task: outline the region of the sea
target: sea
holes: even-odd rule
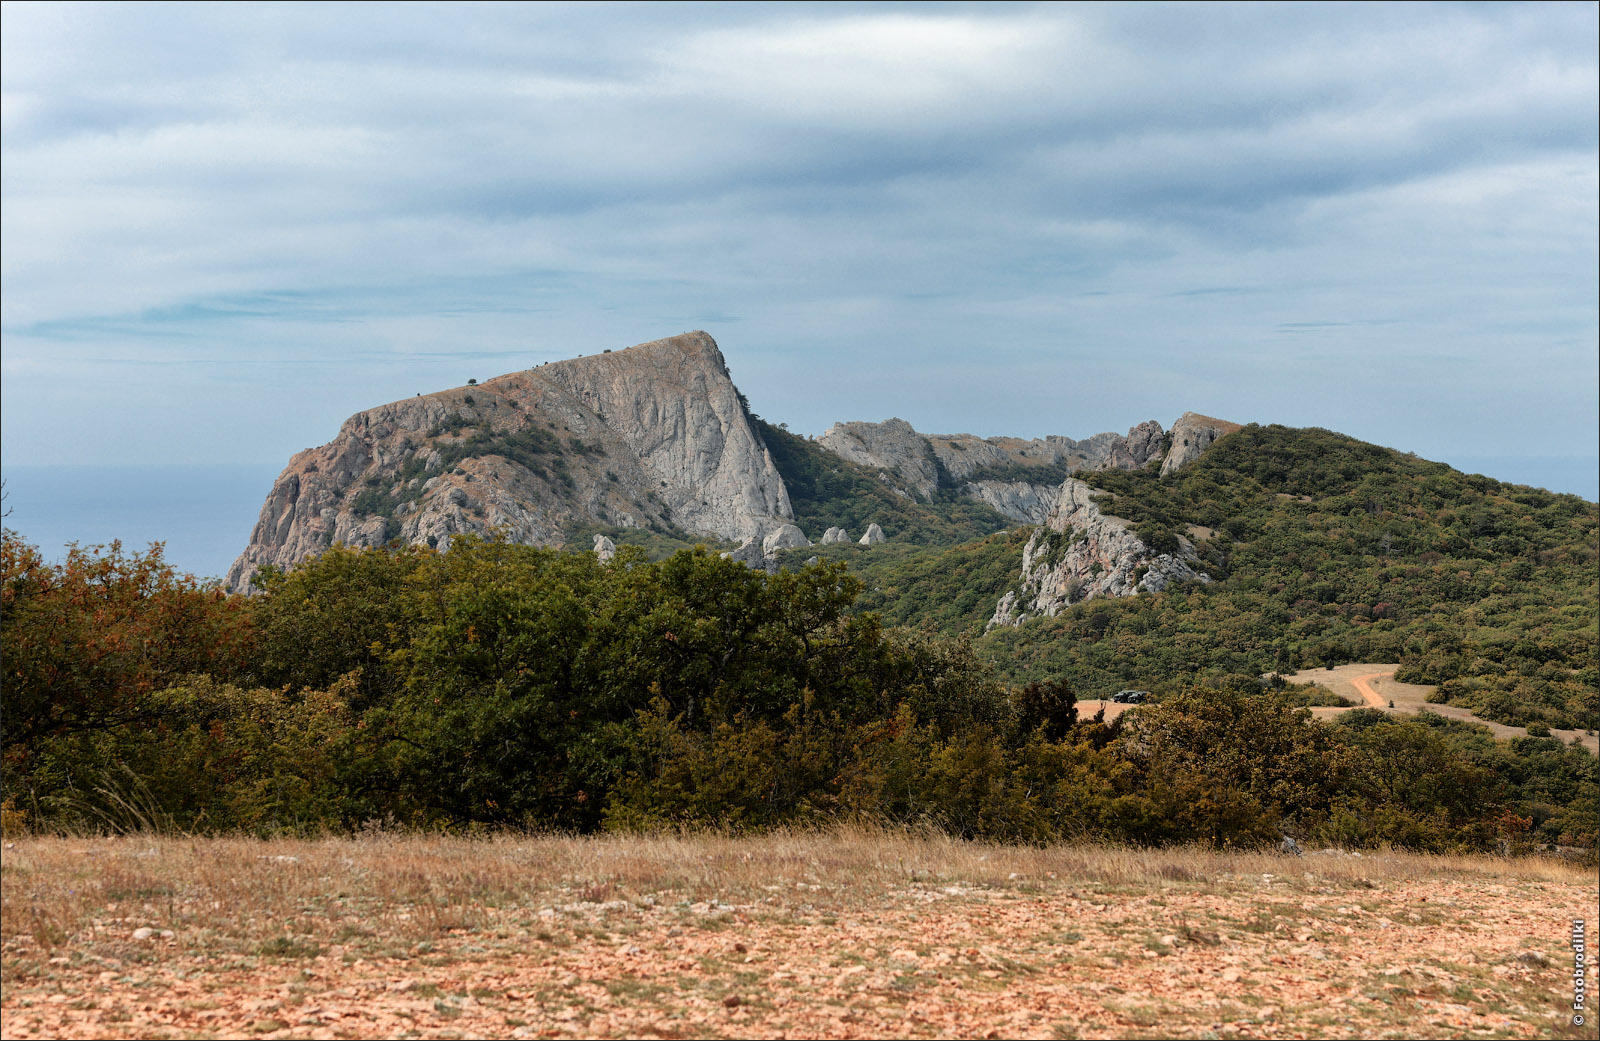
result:
[[[172,465],[152,464],[125,466],[0,466],[4,487],[4,525],[38,548],[47,560],[61,560],[72,542],[85,547],[120,541],[124,552],[147,551],[151,543],[163,543],[165,559],[179,570],[204,578],[222,578],[245,547],[281,465]]]
[[[150,543],[162,543],[166,560],[180,570],[203,578],[221,579],[245,547],[281,465],[257,464],[97,466],[2,465],[4,525],[40,549],[47,560],[62,560],[70,544],[95,547],[120,539],[124,552],[148,550]],[[1600,458],[1521,456],[1513,457],[1464,457],[1445,461],[1463,471],[1579,495],[1592,502],[1600,498]]]

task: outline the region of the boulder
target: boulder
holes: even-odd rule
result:
[[[757,570],[767,570],[768,562],[762,551],[762,545],[752,536],[743,540],[734,551],[722,553],[723,557],[743,564]]]
[[[771,556],[782,550],[810,546],[810,542],[798,526],[791,524],[785,524],[765,535],[762,541],[763,556]]]
[[[615,543],[608,537],[602,534],[598,534],[594,536],[593,552],[601,563],[608,562],[613,559],[616,553]]]
[[[860,545],[867,546],[871,546],[885,541],[886,537],[883,531],[879,525],[875,523],[871,523],[862,537],[858,540]]]
[[[849,543],[851,540],[846,530],[836,526],[828,528],[820,542],[824,545],[840,543]]]

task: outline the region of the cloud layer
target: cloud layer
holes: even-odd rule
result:
[[[1594,455],[1596,422],[1597,20],[1594,6],[642,6],[6,6],[3,39],[3,227],[4,435],[8,462],[279,461],[364,406],[549,360],[705,326],[760,412],[816,433],[835,419],[905,416],[923,429],[1081,436],[1191,409],[1237,418],[1327,426],[1427,455]]]

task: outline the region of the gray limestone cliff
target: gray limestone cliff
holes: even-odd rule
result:
[[[534,371],[565,389],[629,446],[649,476],[656,479],[673,522],[689,531],[735,540],[758,534],[793,517],[787,492],[766,448],[748,421],[720,350],[708,333],[694,332],[608,354],[594,355],[548,365]]]
[[[1033,533],[1023,550],[1020,587],[1004,595],[989,625],[1015,625],[1031,615],[1053,616],[1066,606],[1092,598],[1129,596],[1141,591],[1157,592],[1174,583],[1211,580],[1194,566],[1195,558],[1191,545],[1182,542],[1179,554],[1157,554],[1142,542],[1124,520],[1104,513],[1093,498],[1094,488],[1071,477],[1060,486],[1045,524]]]
[[[1031,535],[1023,551],[1020,585],[1003,596],[989,625],[1016,625],[1031,615],[1053,616],[1070,604],[1101,596],[1130,596],[1142,591],[1157,592],[1174,583],[1211,580],[1198,569],[1194,546],[1180,536],[1176,554],[1156,553],[1121,519],[1103,512],[1088,485],[1071,477],[1045,497],[1035,485],[968,484],[967,493],[988,502],[1005,515],[1043,525]],[[1185,412],[1165,436],[1156,423],[1141,424],[1108,450],[1099,468],[1138,469],[1161,457],[1163,477],[1195,460],[1218,439],[1242,428],[1240,424]]]
[[[1018,482],[985,480],[966,484],[963,488],[967,495],[985,503],[1006,517],[1027,524],[1044,524],[1054,504],[1056,489],[1046,485]]]
[[[919,433],[905,420],[892,418],[880,423],[856,422],[836,423],[818,439],[818,443],[848,461],[879,470],[881,477],[888,479],[891,473],[915,498],[930,500],[939,485],[938,466],[928,439]]]
[[[622,350],[557,362],[468,386],[394,402],[350,417],[332,442],[294,455],[268,496],[249,544],[228,573],[227,588],[243,592],[260,566],[287,568],[338,543],[353,547],[379,545],[391,539],[446,548],[454,535],[500,532],[514,542],[560,546],[571,528],[588,524],[686,531],[728,540],[763,537],[793,520],[786,489],[765,446],[749,421],[717,345],[707,333],[694,332]]]

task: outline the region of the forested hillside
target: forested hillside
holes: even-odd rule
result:
[[[1154,465],[1142,471],[1082,471],[1077,476],[1102,491],[1105,511],[1127,519],[1148,544],[1165,550],[1190,539],[1213,582],[1139,597],[1091,599],[1050,617],[982,633],[999,598],[1016,581],[1027,530],[995,517],[969,539],[953,524],[935,537],[918,514],[955,509],[958,503],[911,504],[806,440],[764,429],[783,475],[827,472],[831,480],[802,483],[811,516],[879,518],[892,539],[882,547],[829,546],[789,552],[793,564],[813,555],[846,561],[866,586],[857,609],[879,611],[887,620],[975,636],[977,651],[1012,681],[1066,678],[1088,693],[1135,687],[1174,692],[1190,681],[1360,661],[1401,661],[1400,680],[1441,685],[1437,696],[1503,723],[1585,729],[1600,727],[1600,676],[1597,672],[1600,516],[1582,498],[1502,483],[1325,431],[1251,425],[1217,442],[1197,460],[1163,479]]]
[[[987,634],[982,645],[1021,676],[1066,673],[1096,685],[1156,685],[1200,673],[1258,673],[1356,661],[1401,661],[1400,680],[1441,684],[1440,696],[1502,722],[1585,729],[1600,727],[1597,543],[1597,507],[1577,497],[1508,485],[1324,431],[1251,426],[1222,440],[1192,465],[1162,480],[1153,473],[1086,473],[1079,476],[1106,492],[1114,511],[1156,537],[1190,534],[1216,583],[1154,596],[1086,602],[1054,618]]]

